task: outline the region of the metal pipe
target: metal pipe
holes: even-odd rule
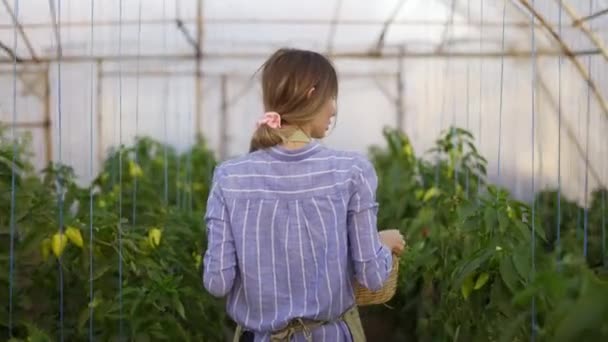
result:
[[[220,75],[220,89],[221,103],[219,123],[220,134],[219,151],[220,160],[224,160],[227,156],[227,145],[229,137],[228,136],[228,126],[229,122],[228,113],[228,106],[227,83],[227,75]]]
[[[53,150],[51,126],[52,122],[51,115],[51,96],[50,71],[50,65],[47,64],[44,78],[45,86],[44,96],[43,103],[43,114],[44,122],[48,124],[44,128],[45,148],[46,160],[47,166],[53,159]]]
[[[563,39],[550,24],[546,21],[545,17],[541,14],[532,6],[528,0],[510,0],[513,1],[517,1],[527,9],[543,26],[551,36],[559,45],[566,55],[574,65],[581,76],[589,86],[597,100],[604,114],[608,117],[608,104],[605,99],[596,83],[593,80],[583,65]],[[598,49],[595,50],[600,53],[603,52]]]
[[[326,25],[331,24],[332,20],[322,19],[304,19],[282,18],[271,19],[247,18],[205,18],[205,24],[210,25],[238,24],[249,25],[255,25],[259,24],[270,25],[300,25],[304,26],[313,25]],[[439,20],[417,20],[406,19],[402,20],[394,20],[390,26],[444,26],[446,22]],[[362,19],[343,19],[339,21],[339,25],[350,26],[378,26],[386,24],[386,20]],[[171,25],[175,23],[174,19],[147,19],[141,21],[142,25]],[[53,24],[46,22],[31,22],[22,24],[22,28],[33,29],[43,29],[51,27]],[[91,27],[91,21],[69,21],[67,22],[62,22],[62,27]],[[98,20],[93,22],[94,26],[98,27],[111,26],[118,26],[119,20]],[[508,27],[512,27],[529,28],[531,23],[524,21],[513,21],[504,23]],[[481,21],[459,21],[452,23],[456,26],[481,26]],[[484,27],[502,27],[502,21],[483,21]],[[138,20],[131,19],[121,21],[123,26],[133,26],[138,25]],[[184,24],[196,24],[197,20],[196,17],[181,19]],[[0,30],[5,30],[12,29],[14,25],[4,24],[0,24]],[[537,23],[536,27],[541,27]]]
[[[403,59],[399,57],[398,62],[396,82],[397,95],[395,100],[396,112],[397,117],[396,120],[397,127],[400,132],[403,128],[403,125],[405,121],[404,102],[403,97],[405,89],[403,79],[404,72],[403,63]],[[399,52],[404,53],[403,49]]]
[[[130,71],[126,70],[121,73],[123,78],[124,77],[196,77],[196,71],[158,71],[154,70],[148,71],[139,71],[139,75],[136,71]],[[373,77],[382,78],[380,77],[389,78],[395,77],[396,73],[389,73],[385,72],[379,73],[360,73],[342,72],[337,75],[341,78],[366,78]],[[245,78],[250,79],[252,78],[250,73],[214,73],[204,72],[203,75],[207,77],[220,77],[224,75],[231,78]],[[103,77],[118,77],[118,71],[103,71]]]
[[[604,44],[603,40],[600,36],[593,32],[593,30],[582,22],[580,22],[579,28],[594,44],[600,51],[605,60],[608,61],[608,50]],[[566,1],[562,0],[556,0],[562,7],[570,17],[572,19],[578,22],[580,17],[576,11],[573,6],[569,5]]]
[[[62,56],[61,63],[73,63],[90,62],[98,60],[103,60],[108,62],[129,61],[133,61],[138,59],[155,61],[160,60],[192,60],[197,58],[192,54],[161,54],[157,55],[146,55],[142,56],[132,55],[100,55],[96,56],[84,55]],[[500,51],[486,52],[482,53],[476,52],[444,52],[422,51],[418,52],[408,51],[401,57],[406,58],[443,58],[447,57],[454,58],[499,58],[503,56],[513,58],[529,58],[531,52],[524,50],[511,50],[504,53]],[[398,52],[385,52],[380,55],[373,53],[349,52],[337,53],[329,56],[334,59],[363,59],[378,60],[394,58],[399,58]],[[211,60],[218,59],[263,59],[267,58],[269,53],[203,53],[202,58]],[[547,56],[554,57],[562,55],[584,56],[589,55],[596,55],[602,52],[598,49],[586,49],[582,50],[570,50],[566,53],[560,50],[538,50],[537,56]],[[39,62],[51,63],[58,61],[57,57],[47,56],[39,57]],[[38,62],[24,58],[19,64],[38,63]],[[0,64],[8,64],[13,63],[13,60],[7,59],[0,59]]]
[[[436,52],[440,51],[444,51],[443,50],[448,40],[449,36],[450,30],[453,26],[454,18],[456,10],[455,5],[456,7],[456,2],[457,1],[453,0],[451,2],[450,10],[450,14],[447,19],[443,30],[441,35],[440,42],[437,46],[435,50]]]
[[[198,39],[196,40],[194,39],[185,27],[183,22],[179,19],[175,20],[177,26],[179,30],[184,36],[187,42],[192,46],[195,51],[197,57],[201,55],[200,47],[199,46]]]
[[[400,10],[407,0],[401,0],[394,9],[393,11],[387,20],[383,23],[383,27],[381,32],[377,40],[375,51],[378,54],[380,54],[384,46],[385,38],[387,33],[390,26],[394,21],[396,17]]]
[[[338,18],[339,18],[339,14],[342,4],[342,0],[335,0],[336,4],[334,9],[334,13],[330,25],[330,31],[328,37],[327,50],[327,54],[331,55],[333,52],[333,48],[335,36],[336,28],[339,21]]]
[[[591,20],[606,14],[608,13],[608,7],[607,9],[601,10],[597,12],[592,14],[573,21],[572,24],[573,27],[576,27],[587,21]]]
[[[195,75],[196,75],[194,91],[195,111],[195,131],[197,136],[202,135],[202,100],[203,102],[202,93],[202,72],[201,67],[203,55],[203,49],[202,45],[203,41],[203,5],[202,0],[198,0],[197,3],[197,28],[196,26],[197,51],[195,63]]]
[[[37,128],[45,128],[49,126],[50,126],[50,122],[46,121],[41,121],[37,122],[18,122],[14,124],[10,122],[0,122],[0,125],[9,127],[22,128],[26,128],[30,129]],[[50,146],[46,146],[47,148]]]
[[[15,15],[12,9],[8,3],[7,0],[2,0],[5,7],[7,11],[11,17],[13,21],[13,25],[16,26],[16,27],[22,38],[30,54],[31,58],[35,61],[38,59],[34,49],[33,48],[26,34],[25,33],[23,26]]]
[[[23,60],[22,58],[17,56],[15,51],[14,51],[8,46],[1,41],[0,42],[0,49],[6,52],[6,53],[11,59],[12,60],[17,62],[18,63],[22,62]]]
[[[101,60],[97,60],[97,83],[96,92],[97,108],[96,112],[97,120],[97,133],[98,137],[97,146],[97,155],[98,165],[102,165],[104,159],[103,154],[104,154],[103,145],[103,98],[102,96],[104,72],[103,71],[103,65]]]
[[[52,26],[54,33],[57,45],[56,51],[57,53],[57,59],[58,61],[62,57],[62,53],[61,38],[59,24],[57,18],[57,12],[54,5],[54,1],[52,0],[50,1],[49,2],[49,8],[52,21]]]

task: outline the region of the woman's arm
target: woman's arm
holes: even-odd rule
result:
[[[355,277],[360,284],[373,291],[380,290],[390,273],[392,265],[392,258],[391,251],[380,242],[377,226],[377,213],[378,205],[376,201],[377,176],[372,164],[364,157],[354,165],[353,193],[348,204],[348,211],[347,226],[350,245],[350,254],[354,265]]]
[[[219,185],[219,168],[216,168],[213,179],[213,183],[208,200],[205,218],[207,230],[207,239],[208,245],[205,253],[203,267],[203,282],[206,289],[213,295],[217,297],[223,297],[230,291],[233,285],[235,276],[237,263],[235,246],[230,224],[228,210],[225,204]]]

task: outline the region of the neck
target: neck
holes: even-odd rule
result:
[[[311,142],[312,140],[310,133],[307,129],[303,128],[296,127],[289,135],[286,140],[281,146],[292,149],[299,148],[304,146]]]

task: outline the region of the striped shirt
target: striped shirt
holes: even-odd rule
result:
[[[390,250],[380,243],[376,225],[377,205],[375,194],[378,181],[373,166],[363,155],[350,152],[334,151],[314,141],[301,148],[292,150],[278,146],[258,151],[222,163],[216,167],[205,216],[208,244],[203,263],[203,282],[206,289],[216,297],[227,297],[227,314],[245,329],[255,332],[255,341],[268,341],[271,332],[282,328],[295,318],[333,320],[354,304],[353,280],[372,290],[380,289],[390,272],[392,261]],[[313,341],[350,341],[351,337],[344,322],[335,322],[313,330]],[[303,334],[296,334],[295,340],[303,341]]]

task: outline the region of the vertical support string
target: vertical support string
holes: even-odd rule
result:
[[[480,57],[479,74],[479,116],[478,127],[479,151],[481,154],[482,128],[482,119],[483,111],[482,113],[483,95],[483,57]],[[483,52],[483,43],[484,21],[484,5],[483,7],[484,0],[480,0],[480,29],[479,44],[479,48],[480,56]],[[480,201],[479,196],[481,193],[481,174],[479,174],[477,178],[477,193],[478,191],[477,204]]]
[[[469,59],[466,59],[466,119],[466,128],[468,132],[470,129],[470,64]],[[470,181],[470,172],[468,167],[466,168],[465,189],[465,195],[468,200],[469,195]],[[467,23],[470,27],[471,23],[471,0],[467,0]]]
[[[136,82],[135,105],[135,142],[136,146],[134,153],[134,161],[139,167],[139,153],[137,145],[139,137],[139,107],[140,73],[141,42],[141,29],[142,7],[142,0],[139,0],[138,5],[138,29],[137,46],[136,69]],[[138,178],[134,176],[133,183],[132,206],[132,226],[135,227],[136,225],[137,191],[138,189]]]
[[[175,185],[175,199],[176,203],[175,204],[178,209],[181,209],[180,199],[180,195],[181,165],[181,156],[179,152],[176,155],[176,162]],[[182,118],[181,109],[179,105],[179,101],[181,92],[179,88],[181,85],[179,81],[178,82],[176,92],[177,95],[173,107],[177,109],[175,114],[177,123],[176,123],[178,135],[178,146],[181,139],[179,133],[181,129]]]
[[[588,196],[589,156],[589,147],[590,125],[591,99],[591,87],[587,84],[587,99],[586,126],[585,159],[584,193],[584,204],[583,208],[584,212],[584,227],[583,250],[584,257],[586,258],[588,254],[588,217],[589,211],[588,204]],[[588,75],[592,75],[591,72],[592,64],[592,60],[591,56],[587,56],[587,71]],[[589,13],[593,15],[593,0],[589,0]],[[592,23],[591,28],[592,30]]]
[[[536,112],[535,108],[536,94],[536,41],[535,32],[536,18],[532,13],[531,34],[531,52],[532,58],[531,67],[532,71],[531,76],[531,141],[531,164],[532,172],[531,191],[532,195],[531,240],[531,264],[530,283],[534,282],[536,269],[535,260],[535,250],[536,238],[535,234],[536,226],[535,227],[536,213],[535,186],[535,116]],[[533,295],[531,306],[531,341],[534,341],[536,336],[536,299]],[[532,7],[535,7],[535,1],[532,0]]]
[[[89,303],[93,303],[94,299],[94,267],[93,246],[94,240],[93,221],[94,207],[93,203],[94,199],[93,187],[91,185],[89,196]],[[91,180],[94,176],[94,106],[94,81],[95,63],[90,63],[90,110],[89,141],[90,145],[89,156],[89,174]],[[94,50],[94,6],[95,0],[91,0],[90,19],[90,55],[93,56]],[[89,341],[93,341],[94,318],[94,306],[89,304]],[[101,80],[97,78],[97,82],[101,82]],[[97,101],[101,101],[101,99],[97,99]]]
[[[57,122],[58,126],[57,132],[58,136],[58,152],[57,189],[57,193],[59,224],[59,234],[63,236],[64,232],[63,211],[63,203],[64,191],[62,181],[61,169],[62,163],[62,113],[61,90],[61,61],[62,55],[60,42],[61,30],[61,0],[57,0],[57,8],[55,8],[55,0],[49,0],[49,5],[52,18],[55,25],[56,33],[57,55],[57,114],[58,118]],[[64,310],[63,305],[64,299],[63,278],[62,255],[60,255],[57,262],[58,268],[59,304],[59,340],[62,342],[64,339]]]
[[[556,247],[558,251],[558,263],[559,261],[559,255],[561,252],[561,182],[561,147],[562,139],[561,141],[562,125],[562,65],[563,61],[562,54],[558,54],[558,59],[558,179],[556,225]],[[560,38],[562,35],[562,6],[561,2],[558,2],[558,31]]]
[[[118,236],[119,264],[118,272],[119,308],[119,339],[123,339],[124,320],[123,319],[123,295],[122,291],[123,267],[122,240],[122,182],[123,161],[122,160],[123,153],[122,130],[122,61],[119,59],[122,54],[122,0],[119,0],[119,31],[118,54],[119,58],[118,83],[119,101],[118,105],[119,123],[119,152],[118,156],[119,160],[118,173],[118,191],[119,195],[118,200],[118,206],[119,214],[117,228],[118,226]]]
[[[190,190],[188,198],[188,213],[192,215],[193,205],[193,184],[192,161],[192,156],[194,152],[194,147],[196,143],[196,139],[195,137],[196,131],[193,124],[193,102],[191,96],[188,107],[189,109],[189,113],[190,131],[190,147],[188,157],[188,179],[189,183],[188,185]]]
[[[164,204],[166,208],[168,205],[168,142],[167,112],[168,108],[168,80],[169,79],[165,78],[164,83],[162,100],[165,104],[163,107],[163,121],[164,143],[163,155],[164,165]],[[163,51],[167,51],[167,29],[165,24],[163,30]],[[162,10],[163,12],[163,21],[166,20],[166,0],[163,0]]]
[[[500,77],[500,83],[499,106],[499,120],[498,141],[497,164],[497,179],[500,185],[501,175],[501,164],[502,130],[503,102],[504,78],[504,65],[505,43],[505,28],[506,6],[506,1],[503,1],[502,20],[501,52]]]
[[[450,74],[451,68],[450,64],[451,60],[449,54],[448,54],[444,68],[443,76],[444,86],[442,97],[442,101],[441,105],[439,123],[439,130],[440,136],[442,133],[442,124],[444,120],[444,115],[446,111],[446,106],[448,94],[448,87],[450,84],[448,75]],[[452,6],[450,7],[452,11],[449,15],[447,23],[446,22],[445,37],[444,35],[445,42],[442,42],[439,44],[449,46],[449,44],[443,44],[448,41],[451,33],[455,0],[452,0]],[[440,164],[439,151],[436,157],[435,182],[435,186],[439,188],[439,183],[440,177],[439,172],[440,168]]]
[[[18,148],[16,132],[17,116],[17,53],[13,53],[13,62],[12,99],[13,103],[12,114],[11,137],[13,144],[11,174],[11,197],[10,220],[10,240],[9,263],[9,306],[8,329],[8,335],[9,339],[13,337],[12,333],[13,327],[13,300],[14,284],[15,262],[15,248],[16,221],[15,217],[16,199],[16,173],[15,167],[17,159]],[[17,23],[19,16],[19,0],[14,0],[13,13],[14,20],[13,25],[13,51],[17,52]]]

